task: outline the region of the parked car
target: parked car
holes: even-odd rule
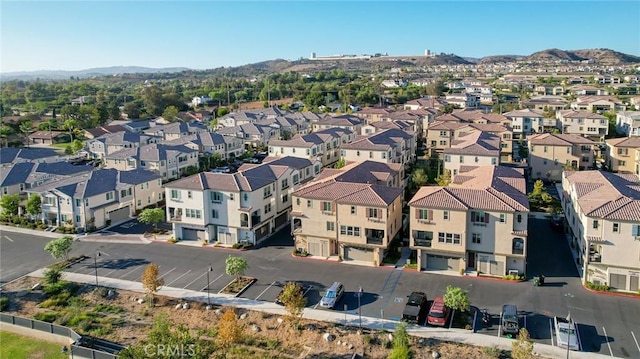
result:
[[[558,215],[554,215],[551,220],[551,225],[553,229],[559,230],[563,228],[563,217],[562,217]]]
[[[412,292],[408,297],[407,302],[404,308],[402,318],[404,320],[411,323],[418,323],[425,315],[427,310],[428,304],[427,297],[425,293],[421,292]]]
[[[519,330],[519,320],[516,305],[510,304],[504,304],[501,315],[501,324],[500,322],[501,330],[503,335],[509,334],[514,335],[518,334]]]
[[[428,324],[436,326],[446,326],[449,320],[451,312],[449,308],[445,304],[442,296],[440,296],[435,298],[430,309],[428,314],[427,319]]]
[[[218,173],[231,173],[232,171],[231,167],[227,166],[222,166],[224,167],[218,167],[212,170],[211,171],[211,172]]]
[[[320,302],[320,306],[326,308],[333,309],[343,296],[344,292],[344,287],[342,283],[338,282],[334,282],[325,293]]]
[[[581,349],[579,334],[575,322],[570,318],[562,318],[555,316],[554,321],[556,336],[557,346],[563,348],[568,348],[569,350],[580,351]]]

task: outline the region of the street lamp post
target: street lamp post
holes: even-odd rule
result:
[[[361,306],[361,298],[363,293],[363,289],[360,285],[358,295],[358,300],[359,318],[359,325],[360,329],[362,329],[362,325]]]
[[[210,264],[207,270],[207,287],[208,309],[212,308],[211,307],[210,298],[210,272],[214,271],[213,270],[212,266]]]
[[[96,289],[99,288],[98,278],[97,265],[97,257],[100,257],[101,255],[102,254],[98,251],[96,251],[94,257],[94,263],[95,275],[96,285]]]
[[[570,312],[569,312],[567,317],[568,323],[568,328],[567,347],[566,358],[569,359],[570,353],[570,349],[569,351],[570,346],[571,334],[572,331],[571,318]]]

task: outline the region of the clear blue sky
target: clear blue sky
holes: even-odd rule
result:
[[[505,54],[527,55],[543,49],[556,48],[568,50],[588,48],[607,48],[640,56],[640,1],[516,1],[365,1],[343,2],[315,1],[285,2],[157,1],[62,1],[2,1],[0,5],[1,21],[1,71],[70,70],[112,66],[185,67],[200,69],[240,65],[279,58],[294,60],[314,52],[319,55],[388,53],[392,55],[423,54],[425,49],[471,57]]]

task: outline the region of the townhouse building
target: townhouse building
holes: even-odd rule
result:
[[[194,135],[200,132],[205,132],[209,131],[209,128],[203,124],[197,121],[190,121],[188,122],[180,121],[175,122],[163,125],[155,125],[146,130],[143,131],[144,134],[157,137],[167,141],[177,139],[184,136]]]
[[[380,265],[390,242],[402,231],[402,208],[403,188],[386,186],[390,183],[401,184],[399,168],[400,164],[388,164],[366,161],[341,170],[335,170],[301,188],[293,193],[292,228],[296,248],[315,256],[323,257],[338,256],[344,260],[366,262],[374,266]]]
[[[607,149],[605,154],[606,158],[606,164],[608,169],[615,172],[630,173],[638,174],[637,154],[640,150],[640,137],[627,137],[625,138],[615,138],[606,140]]]
[[[584,137],[570,134],[560,134],[542,133],[544,134],[533,135],[528,137],[528,163],[531,170],[531,178],[535,180],[540,179],[544,179],[558,182],[562,180],[562,172],[565,170],[583,170],[591,168],[595,165],[595,161],[594,148],[596,143]]]
[[[581,172],[564,172],[562,181],[563,195],[562,204],[568,226],[571,245],[577,252],[582,281],[608,285],[615,290],[637,292],[639,288],[640,273],[640,184],[637,176],[630,174],[616,174],[603,171],[583,171]]]
[[[337,128],[330,128],[304,135],[297,135],[288,140],[274,140],[269,143],[269,148],[268,152],[270,156],[281,157],[289,156],[302,158],[306,158],[313,161],[317,159],[321,162],[323,167],[330,166],[339,160],[340,156],[340,149],[343,143],[349,143],[355,139],[355,134],[348,130]]]
[[[321,165],[305,159],[290,157],[284,157],[257,165],[243,165],[239,172],[227,174],[223,173],[203,172],[169,183],[165,185],[167,216],[167,221],[172,223],[175,238],[182,240],[200,240],[227,246],[240,243],[256,244],[265,239],[290,221],[290,213],[292,202],[292,193],[317,175]]]
[[[85,148],[91,157],[100,159],[104,159],[107,155],[123,149],[139,147],[153,143],[157,143],[163,139],[157,136],[147,135],[135,132],[121,131],[120,132],[105,134],[90,140],[86,142]]]
[[[556,115],[563,134],[573,134],[583,136],[600,142],[604,141],[604,137],[608,134],[608,120],[605,116],[595,113],[585,111],[567,110],[556,111]]]
[[[505,113],[503,115],[511,120],[511,127],[513,130],[514,137],[518,139],[523,139],[527,136],[533,133],[542,133],[544,130],[544,117],[542,111],[527,108],[522,110],[516,110]]]
[[[364,123],[364,121],[356,116],[352,115],[343,115],[339,116],[327,116],[313,123],[313,132],[325,129],[338,128],[348,130],[354,133],[361,133],[361,128]]]
[[[428,126],[426,141],[426,147],[430,156],[432,156],[436,153],[442,153],[445,149],[450,147],[452,141],[455,137],[456,130],[466,127],[466,124],[455,120],[443,120],[445,121],[436,120]],[[444,116],[440,116],[439,119]]]
[[[616,98],[612,96],[581,96],[577,97],[575,101],[571,103],[570,108],[574,110],[578,110],[590,112],[595,112],[599,113],[606,112],[613,112],[624,111],[626,110],[626,106],[623,102]]]
[[[640,111],[622,111],[617,113],[616,114],[616,130],[618,134],[622,134],[628,137],[633,136],[640,136]]]
[[[523,169],[500,166],[483,166],[469,168],[453,177],[452,183],[448,187],[434,186],[423,186],[409,202],[410,212],[410,247],[417,252],[417,262],[419,270],[463,271],[474,271],[489,275],[502,276],[506,274],[525,274],[527,251],[529,202],[526,193],[526,182]]]
[[[45,223],[57,226],[68,224],[83,230],[98,228],[128,220],[132,215],[146,207],[154,206],[163,199],[162,182],[160,176],[150,171],[139,169],[128,171],[119,171],[115,169],[101,169],[58,180],[46,182],[42,185],[24,190],[31,195],[39,195],[41,199],[41,220]]]
[[[13,194],[26,195],[25,190],[34,187],[39,186],[46,182],[79,175],[94,170],[94,166],[84,165],[76,165],[66,162],[41,163],[27,162],[20,162],[3,167],[0,173],[0,197]]]
[[[406,110],[431,109],[441,110],[447,105],[446,101],[440,98],[435,97],[431,96],[428,96],[423,98],[408,101],[402,106]]]
[[[24,148],[4,147],[0,149],[0,166],[11,165],[9,164],[24,162],[28,162],[47,163],[62,161],[66,156],[59,155],[59,153],[52,149],[46,148]]]
[[[245,149],[248,150],[255,150],[259,148],[266,147],[271,140],[281,139],[281,135],[279,126],[273,124],[271,125],[265,125],[258,123],[246,123],[233,127],[225,127],[218,130],[219,133],[225,136],[230,136],[239,138],[243,140]]]
[[[366,107],[356,112],[355,111],[354,115],[364,120],[364,123],[369,124],[379,121],[393,112],[393,110],[388,108],[376,107]]]
[[[388,129],[398,129],[403,130],[407,132],[412,132],[418,133],[415,129],[415,124],[412,122],[401,120],[385,120],[381,121],[373,122],[363,126],[361,130],[361,135],[365,136],[370,135],[377,132]]]
[[[477,108],[480,104],[480,96],[476,94],[470,93],[462,93],[460,94],[449,94],[445,96],[445,101],[449,104],[456,106],[461,109],[472,108]]]
[[[487,132],[473,130],[461,134],[451,142],[451,146],[444,149],[444,169],[450,171],[451,175],[456,175],[460,172],[461,166],[495,166],[499,165],[500,161],[501,137]]]
[[[552,111],[556,111],[564,109],[569,108],[569,103],[566,99],[561,96],[554,96],[548,95],[546,96],[535,96],[529,99],[520,101],[520,104],[523,109],[529,109],[541,111],[548,110]]]
[[[197,147],[190,147],[186,145],[173,145],[154,143],[145,146],[124,149],[113,153],[106,156],[104,163],[105,168],[113,168],[122,171],[137,169],[145,169],[159,174],[164,182],[181,177],[189,167],[199,168]]]
[[[396,129],[387,129],[368,136],[363,136],[356,138],[353,142],[341,145],[341,157],[348,161],[357,161],[370,160],[388,163],[401,163],[408,165],[415,161],[416,145],[416,134]]]

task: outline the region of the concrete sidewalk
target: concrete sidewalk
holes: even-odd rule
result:
[[[65,235],[76,236],[75,234],[67,234],[52,232],[47,232],[40,230],[35,230],[26,228],[3,225],[0,225],[0,233],[4,234],[4,233],[8,232],[13,233],[19,233],[51,238],[59,238],[65,236]]]
[[[467,330],[438,328],[413,325],[408,325],[407,330],[410,335],[444,341],[455,342],[482,347],[495,346],[509,351],[514,340],[505,338],[475,333]],[[260,311],[278,315],[287,315],[286,310],[281,306],[268,302],[239,298],[227,294],[210,293],[211,303],[220,306],[231,306],[249,310]],[[347,314],[345,319],[345,312],[305,308],[303,315],[305,319],[337,323],[344,325],[359,326],[359,319],[358,315]],[[157,294],[161,295],[191,301],[207,303],[207,293],[171,287],[162,287]],[[140,282],[130,281],[99,276],[99,284],[102,286],[141,293],[145,292]],[[362,316],[362,326],[369,329],[393,331],[397,323],[396,321]],[[534,343],[534,351],[541,356],[548,358],[566,357],[566,349],[544,344]],[[95,284],[95,276],[70,272],[64,272],[64,280],[80,283]],[[582,352],[571,352],[571,358],[583,358],[587,359],[610,358],[610,356],[596,353]],[[43,278],[44,269],[40,269],[27,276]]]

